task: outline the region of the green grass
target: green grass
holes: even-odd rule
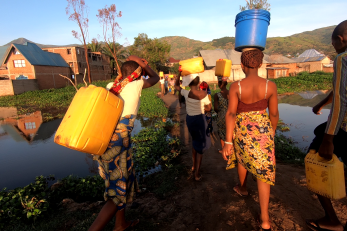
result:
[[[328,73],[318,71],[313,73],[303,72],[299,73],[296,77],[284,77],[276,79],[269,79],[277,85],[278,94],[282,94],[289,93],[299,92],[315,90],[328,90],[332,89],[332,83],[333,73]],[[212,96],[216,93],[220,91],[217,85],[216,90],[213,90],[215,84],[209,84]],[[229,88],[232,83],[228,83],[227,88]]]
[[[73,86],[70,86],[58,89],[51,89],[32,91],[23,93],[23,94],[11,96],[6,96],[0,97],[0,107],[16,107],[18,111],[18,115],[20,115],[37,111],[42,111],[44,121],[47,121],[63,117],[67,110],[76,92],[75,88]],[[142,90],[141,105],[138,114],[147,117],[167,117],[168,110],[162,100],[156,97],[156,93],[160,91],[159,87],[156,85],[154,87]],[[92,83],[99,87],[106,87],[110,80],[106,81],[98,81]],[[79,88],[85,85],[79,84],[78,87]]]

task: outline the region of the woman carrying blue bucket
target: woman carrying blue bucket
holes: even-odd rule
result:
[[[249,10],[239,13],[236,17],[236,29],[235,50],[242,51],[241,60],[241,66],[246,78],[231,85],[229,91],[229,100],[228,109],[225,117],[226,123],[226,138],[222,153],[224,159],[228,161],[227,169],[237,167],[240,183],[232,189],[243,198],[249,195],[246,183],[248,173],[249,171],[257,182],[259,197],[259,201],[261,213],[259,219],[259,226],[260,230],[271,230],[271,225],[268,211],[270,195],[270,185],[275,185],[275,176],[276,166],[274,144],[274,138],[278,120],[279,119],[277,93],[277,88],[274,83],[258,76],[258,69],[261,67],[264,56],[262,52],[265,47],[267,28],[269,24],[270,16],[269,12],[264,10]]]

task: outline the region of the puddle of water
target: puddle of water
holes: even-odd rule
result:
[[[295,141],[297,146],[307,152],[307,149],[314,137],[314,129],[320,124],[326,122],[329,114],[331,105],[326,105],[322,111],[322,115],[315,115],[312,111],[312,107],[314,106],[322,100],[327,96],[327,91],[309,91],[292,95],[282,96],[279,97],[279,108],[280,118],[283,122],[287,124],[291,131],[283,132],[284,136],[291,137]]]
[[[54,136],[56,131],[60,124],[61,119],[56,120],[45,123],[42,123],[42,116],[40,111],[30,114],[19,116],[16,115],[17,111],[12,108],[0,108],[0,189],[6,188],[11,189],[25,186],[34,181],[35,177],[41,175],[46,176],[54,174],[56,178],[62,178],[72,174],[81,177],[97,174],[98,163],[92,160],[92,155],[69,149],[54,143]],[[152,125],[156,121],[146,118],[138,117],[134,125],[132,136],[136,134],[143,128]]]

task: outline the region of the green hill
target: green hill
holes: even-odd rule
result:
[[[285,37],[276,37],[268,38],[266,48],[264,53],[269,54],[278,54],[295,56],[299,53],[300,54],[305,50],[313,48],[322,53],[331,56],[333,56],[335,52],[331,44],[331,35],[335,26],[330,26],[328,27],[322,28],[311,31],[304,32]],[[235,37],[225,37],[213,40],[209,42],[204,42],[179,36],[168,36],[168,37],[159,38],[168,42],[171,46],[170,56],[179,59],[186,59],[198,54],[198,50],[215,49],[230,49],[234,48],[235,41]]]

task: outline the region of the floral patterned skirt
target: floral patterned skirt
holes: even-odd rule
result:
[[[127,203],[132,203],[134,199],[135,195],[138,190],[138,184],[136,179],[134,166],[132,156],[132,151],[130,138],[136,116],[132,115],[122,117],[117,125],[108,147],[103,155],[99,156],[94,155],[94,159],[98,161],[99,165],[99,174],[105,181],[105,188],[104,197],[106,202],[109,198],[117,205],[117,209],[120,210],[124,209]]]
[[[266,183],[274,186],[275,180],[275,171],[276,167],[275,156],[274,142],[273,129],[268,115],[265,109],[262,111],[255,111],[239,113],[237,114],[234,139],[234,147],[237,161],[257,178]],[[229,156],[231,163],[233,158]]]

